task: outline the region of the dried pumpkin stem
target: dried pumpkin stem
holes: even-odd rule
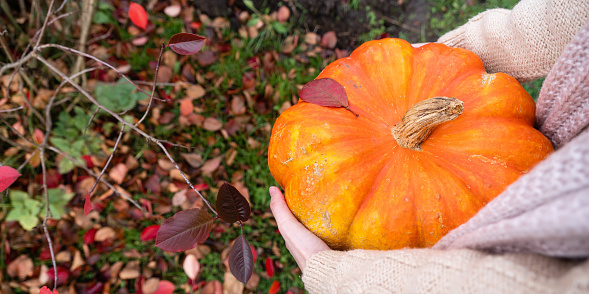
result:
[[[407,111],[401,122],[396,125],[392,128],[392,133],[399,146],[409,149],[421,151],[421,144],[426,140],[437,125],[456,119],[463,112],[463,102],[455,98],[443,97],[435,97],[420,102],[416,104]]]

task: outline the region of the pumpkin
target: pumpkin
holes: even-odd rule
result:
[[[331,78],[344,87],[350,109],[319,106],[302,100],[282,113],[273,126],[268,154],[270,172],[285,191],[287,204],[297,219],[334,249],[389,249],[432,246],[443,236],[469,219],[510,184],[553,151],[549,140],[533,127],[535,120],[535,102],[514,78],[502,73],[486,74],[482,61],[470,51],[434,43],[415,48],[401,39],[383,39],[364,43],[348,57],[334,61],[321,72],[316,79]]]

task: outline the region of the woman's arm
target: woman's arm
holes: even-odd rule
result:
[[[438,41],[452,47],[461,47],[472,51],[480,57],[489,73],[502,72],[507,73],[522,82],[528,82],[547,75],[566,45],[583,25],[589,21],[589,0],[522,0],[512,10],[502,9],[492,9],[477,15],[464,25],[442,36]]]

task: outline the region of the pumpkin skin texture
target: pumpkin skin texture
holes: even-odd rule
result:
[[[550,141],[533,127],[535,120],[535,102],[515,79],[503,73],[487,74],[481,60],[471,51],[433,43],[416,48],[401,39],[383,39],[364,43],[348,57],[337,60],[326,67],[317,78],[332,78],[343,86],[348,97],[350,107],[359,117],[345,109],[319,106],[302,100],[282,113],[273,126],[268,155],[270,171],[285,192],[287,204],[297,219],[334,249],[395,249],[407,247],[430,247],[447,233],[465,222],[510,184],[553,151]],[[399,123],[409,108],[419,102],[437,96],[453,97],[462,101],[464,110],[458,118],[438,125],[417,151],[400,147],[392,136],[392,128]]]

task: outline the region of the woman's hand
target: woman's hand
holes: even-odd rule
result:
[[[325,242],[324,242],[301,224],[294,216],[291,212],[286,203],[283,195],[277,187],[270,187],[269,191],[271,196],[271,202],[270,207],[276,220],[280,232],[285,241],[286,246],[295,259],[300,269],[304,270],[307,259],[311,257],[314,253],[329,249]]]

